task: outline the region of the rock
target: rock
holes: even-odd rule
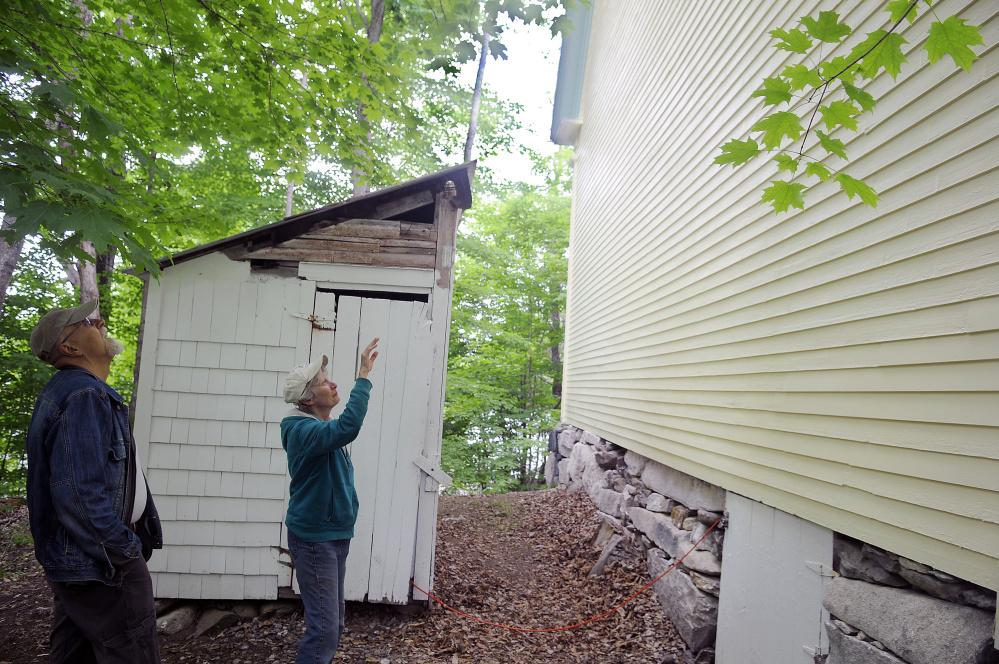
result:
[[[601,522],[591,542],[594,547],[601,547],[615,535],[615,528],[605,519],[601,521]]]
[[[714,664],[715,658],[715,648],[705,648],[698,652],[694,659],[694,664]]]
[[[898,561],[902,568],[921,573],[928,573],[932,571],[932,568],[921,563],[899,556]]]
[[[698,589],[690,578],[677,569],[667,574],[654,584],[654,589],[665,614],[674,625],[690,650],[696,652],[714,644],[717,626],[718,599],[713,596]],[[648,570],[653,579],[666,572],[670,566],[660,551],[651,548],[647,556]]]
[[[696,516],[690,516],[683,520],[680,525],[681,529],[685,530],[692,531],[700,524]]]
[[[842,621],[835,619],[829,621],[841,631],[845,634],[852,636],[858,633],[858,630],[852,626]]]
[[[722,556],[724,537],[725,531],[716,526],[708,532],[711,527],[698,523],[693,532],[692,536],[693,542],[700,542],[697,546],[697,550],[708,551],[720,559]]]
[[[844,633],[831,622],[826,622],[826,630],[829,636],[829,654],[826,664],[906,664],[892,653],[879,649],[871,643],[865,642]]]
[[[655,461],[649,460],[642,472],[642,480],[648,487],[657,492],[674,499],[692,509],[703,509],[711,511],[723,511],[725,502],[725,491],[719,487],[708,483]]]
[[[555,469],[557,468],[556,453],[550,452],[546,458],[544,473],[545,481],[546,485],[550,487],[554,484],[555,476]]]
[[[601,442],[601,438],[595,434],[588,432],[582,432],[578,440],[578,442],[589,446],[598,447],[598,446],[602,447]]]
[[[174,635],[189,628],[194,624],[197,617],[197,607],[193,604],[183,604],[162,616],[157,619],[157,630],[159,634],[168,635]]]
[[[901,565],[898,562],[898,556],[865,543],[861,545],[862,555],[888,572],[897,575],[901,569]]]
[[[720,594],[720,579],[717,577],[704,576],[692,571],[689,576],[691,580],[698,589],[711,594],[718,598]]]
[[[569,457],[576,442],[576,434],[571,431],[564,431],[558,435],[558,445],[559,447],[558,452],[564,457]]]
[[[215,634],[239,622],[239,616],[231,611],[226,611],[214,608],[209,608],[204,611],[199,619],[192,638],[197,638],[206,634],[210,635]]]
[[[934,597],[959,604],[980,608],[994,612],[996,607],[995,594],[984,590],[974,585],[946,575],[955,581],[949,582],[941,580],[939,574],[933,573],[921,573],[904,566],[900,572],[902,578],[910,583],[914,587],[919,589]]]
[[[596,513],[597,517],[607,522],[616,530],[624,530],[624,525],[621,519],[606,513],[597,510]]]
[[[568,458],[564,458],[558,462],[559,476],[559,483],[562,485],[568,485],[570,481],[568,470],[569,460]]]
[[[706,526],[710,527],[723,518],[723,514],[719,512],[714,512],[701,509],[697,509],[697,517],[700,523]]]
[[[711,576],[720,576],[722,571],[721,565],[721,561],[711,553],[707,551],[696,550],[686,555],[681,564],[688,569],[694,571]]]
[[[663,513],[671,511],[668,506],[669,506],[670,500],[660,494],[654,492],[649,494],[646,503],[645,508],[650,511],[654,512]]]
[[[630,497],[612,490],[606,489],[598,489],[593,493],[589,494],[591,499],[598,509],[613,516],[620,517],[624,515],[624,510],[631,505],[631,501]]]
[[[622,535],[614,534],[604,547],[598,560],[591,569],[588,575],[590,577],[598,576],[602,575],[607,561],[613,552],[624,539]]]
[[[607,470],[612,470],[616,469],[624,454],[614,451],[597,451],[594,458],[597,464],[601,467]]]
[[[581,482],[585,490],[592,500],[596,502],[598,492],[602,489],[610,489],[609,475],[613,474],[609,471],[604,471],[594,463],[590,463],[584,470]]]
[[[625,452],[624,461],[629,472],[635,477],[640,477],[648,460],[644,456],[630,450]]]
[[[594,454],[593,447],[586,445],[575,445],[569,458],[568,469],[568,473],[569,479],[573,482],[582,481],[583,475],[591,461]]]
[[[694,540],[691,533],[677,528],[669,517],[640,508],[632,507],[626,511],[636,528],[643,532],[660,548],[671,558],[680,558],[694,547]]]
[[[234,604],[233,611],[240,618],[244,620],[252,620],[260,615],[260,608],[258,603],[250,601],[239,601]]]
[[[985,664],[993,651],[994,615],[979,609],[958,605],[912,591],[892,588],[840,577],[832,580],[826,588],[823,605],[835,617],[856,627],[882,643],[889,649],[910,664]]]
[[[297,602],[286,600],[279,600],[281,601],[267,602],[262,603],[260,607],[260,615],[263,616],[287,617],[297,612],[301,605]]]
[[[909,584],[901,577],[884,569],[875,558],[867,558],[861,546],[849,540],[841,538],[835,538],[833,546],[834,556],[838,557],[839,563],[838,572],[846,577],[874,583],[896,587],[905,587]],[[901,566],[895,565],[901,571]]]
[[[619,473],[611,470],[612,471],[605,471],[605,478],[610,487],[615,491],[623,493],[629,488],[633,489],[626,479]]]
[[[677,528],[681,528],[684,520],[690,516],[690,510],[682,505],[676,505],[671,512],[671,517],[674,524]]]
[[[162,616],[181,603],[183,600],[176,598],[166,598],[164,599],[157,599],[155,603],[156,616]]]

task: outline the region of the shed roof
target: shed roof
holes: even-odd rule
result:
[[[271,245],[293,238],[327,222],[331,223],[343,219],[360,218],[379,219],[378,210],[389,203],[432,188],[442,188],[446,181],[453,181],[456,188],[456,195],[453,200],[455,206],[461,209],[468,209],[472,204],[471,187],[476,161],[466,163],[375,191],[365,195],[344,200],[327,206],[288,217],[280,221],[202,245],[162,258],[158,262],[161,269],[210,253],[242,245],[246,246]]]

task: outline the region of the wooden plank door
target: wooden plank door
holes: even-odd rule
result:
[[[407,603],[414,557],[421,474],[412,459],[423,451],[432,358],[426,302],[337,295],[335,334],[317,329],[313,335],[313,359],[324,351],[331,356],[330,378],[337,383],[341,402],[330,415],[337,418],[342,412],[354,383],[361,349],[375,337],[379,337],[379,356],[370,375],[372,390],[367,414],[359,438],[347,448],[352,458],[360,508],[348,561],[345,593],[348,600],[396,603]],[[317,297],[316,317],[327,318],[320,310],[321,298]],[[320,348],[328,339],[334,345],[330,351]]]

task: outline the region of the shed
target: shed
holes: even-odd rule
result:
[[[381,337],[368,414],[359,438],[349,446],[361,507],[348,564],[346,598],[352,600],[401,604],[428,599],[409,584],[432,588],[439,486],[450,479],[439,468],[456,228],[463,210],[470,207],[474,161],[182,252],[160,262],[164,272],[159,282],[147,279],[140,332],[134,432],[163,524],[165,545],[150,561],[155,594],[159,598],[272,599],[290,594],[295,586],[283,520],[288,499],[287,459],[280,443],[279,423],[287,408],[280,395],[283,376],[294,364],[329,355],[332,377],[346,394],[354,382],[360,349],[373,337]]]

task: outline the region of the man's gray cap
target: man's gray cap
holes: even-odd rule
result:
[[[50,362],[58,357],[57,355],[49,356],[65,327],[79,322],[93,314],[97,310],[98,299],[93,299],[74,308],[60,309],[53,309],[46,313],[33,328],[30,337],[30,343],[33,354],[44,361]]]

